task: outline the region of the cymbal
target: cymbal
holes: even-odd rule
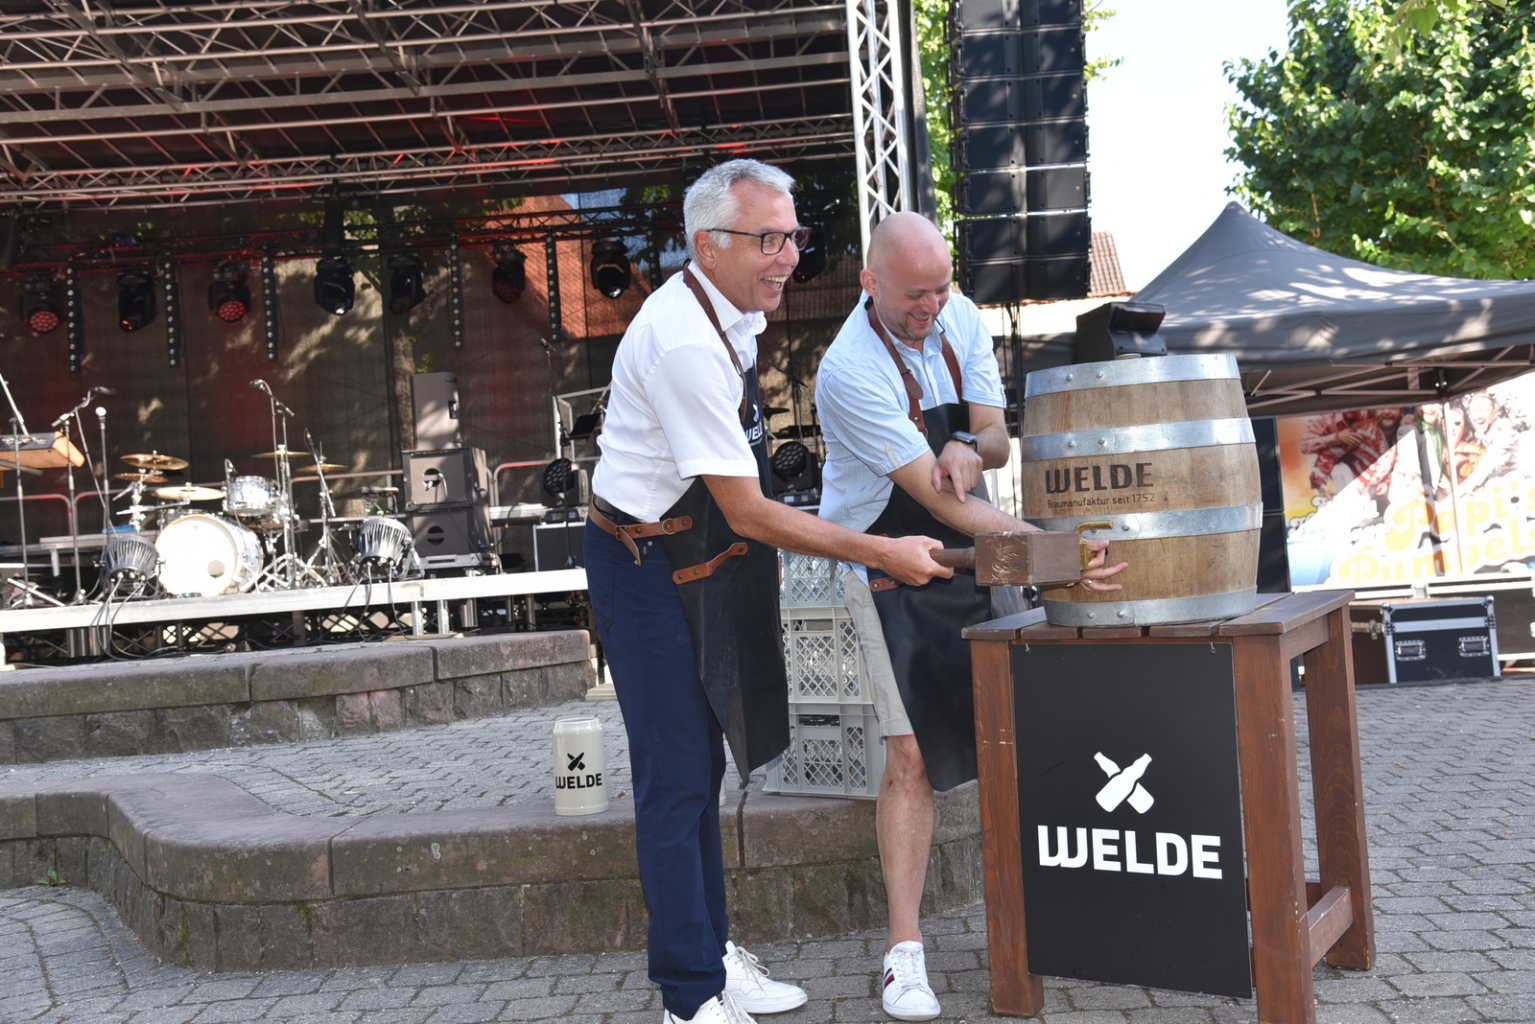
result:
[[[154,452],[146,454],[140,453],[131,454],[121,457],[121,461],[137,468],[161,470],[178,470],[186,468],[189,464],[187,460]]]
[[[326,462],[319,465],[319,471],[330,473],[345,471],[348,467],[342,464],[335,464]],[[309,478],[313,478],[317,475],[315,466],[311,465],[294,474],[296,479]]]
[[[205,487],[194,485],[183,486],[161,487],[155,489],[152,493],[157,497],[174,501],[195,502],[216,500],[225,497],[222,489]]]
[[[138,473],[122,472],[113,475],[114,479],[131,482],[141,481],[147,484],[166,484],[168,478],[154,473]]]

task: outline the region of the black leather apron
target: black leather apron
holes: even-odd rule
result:
[[[957,571],[951,579],[935,578],[923,586],[900,585],[880,571],[869,569],[871,588],[897,685],[933,789],[943,792],[977,777],[974,708],[969,643],[962,638],[963,628],[992,618],[989,588],[978,586],[972,573]],[[938,520],[897,484],[893,486],[885,508],[865,533],[895,537],[918,535],[932,537],[950,548],[971,547],[973,539]],[[904,374],[914,422],[918,422],[936,456],[941,453],[953,430],[969,430],[969,413],[955,361],[949,363],[959,401],[919,411],[920,388],[897,355],[870,308],[871,323]],[[983,480],[970,494],[987,498]]]
[[[722,727],[743,782],[751,771],[769,762],[787,748],[790,740],[787,678],[780,621],[778,558],[776,548],[736,534],[700,476],[662,518],[691,517],[691,529],[662,536],[691,633],[699,674],[712,709]],[[756,367],[743,371],[706,295],[685,267],[686,280],[717,331],[743,381],[744,398],[740,419],[758,466],[759,483],[765,495],[771,496],[765,425],[762,416]]]

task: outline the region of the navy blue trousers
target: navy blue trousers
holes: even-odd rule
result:
[[[718,797],[726,767],[722,732],[705,695],[697,669],[692,640],[664,546],[659,539],[637,540],[643,563],[639,566],[623,544],[588,521],[584,541],[585,566],[596,625],[614,682],[627,731],[634,790],[638,858],[643,889],[649,911],[649,977],[661,987],[664,1007],[680,1019],[690,1019],[701,1005],[724,991],[725,973],[722,960],[728,930]]]

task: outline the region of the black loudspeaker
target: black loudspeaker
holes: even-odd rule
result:
[[[406,507],[407,511],[468,503],[494,504],[495,495],[494,481],[488,468],[485,452],[478,448],[456,448],[436,451],[409,451],[404,453]]]
[[[1165,306],[1128,302],[1110,302],[1077,316],[1073,358],[1074,363],[1109,361],[1124,358],[1163,356],[1167,354],[1167,345],[1157,332],[1165,316]]]
[[[407,516],[417,552],[425,568],[471,565],[493,561],[495,546],[490,526],[488,505],[462,505],[414,512]]]
[[[1283,513],[1282,476],[1278,442],[1277,421],[1276,417],[1254,417],[1251,419],[1259,465],[1263,510],[1265,515]]]
[[[1084,297],[1088,292],[1089,247],[1086,103],[1081,0],[956,0],[951,10],[951,75],[956,87],[954,161],[960,178],[956,196],[961,238],[959,278],[970,297],[980,304],[1002,304],[1025,300]]]
[[[1021,295],[1031,298],[1076,298],[1086,294],[1089,265],[1084,254],[1091,229],[1085,210],[1027,216],[959,221],[961,289],[980,305],[1016,302]]]
[[[584,566],[583,546],[584,542],[585,518],[575,521],[556,523],[538,523],[533,526],[535,566],[536,571],[550,571]]]

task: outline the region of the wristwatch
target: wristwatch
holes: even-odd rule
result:
[[[978,450],[978,441],[976,435],[967,431],[956,430],[951,432],[950,440],[959,442],[969,446],[973,449]]]

